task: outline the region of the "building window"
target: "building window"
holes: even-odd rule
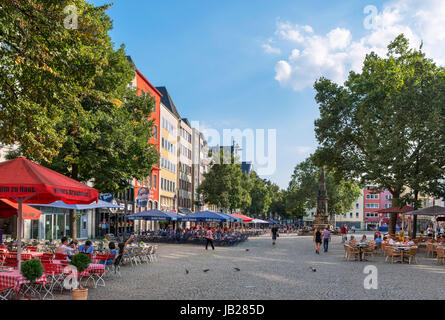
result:
[[[157,188],[157,176],[155,173],[153,176],[153,189],[156,190]]]
[[[366,199],[377,199],[375,200],[379,199],[379,194],[367,194],[366,197]]]
[[[356,203],[356,209],[359,209],[359,203]]]
[[[359,218],[359,212],[356,212],[356,218]]]
[[[393,197],[392,195],[387,195],[385,196],[386,200],[390,200],[394,198]]]
[[[366,206],[366,208],[379,208],[379,204],[377,203],[367,203]]]
[[[157,125],[154,125],[153,128],[153,138],[157,140],[158,133],[158,129]]]
[[[351,211],[350,216],[351,219],[353,217],[353,213]]]

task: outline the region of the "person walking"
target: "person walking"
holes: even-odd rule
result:
[[[345,241],[346,231],[345,225],[342,225],[340,232],[342,237],[342,243],[346,242]]]
[[[215,250],[213,242],[213,233],[210,228],[209,228],[206,233],[206,250],[208,250],[208,244],[210,243],[213,250]]]
[[[278,228],[274,223],[274,225],[271,230],[272,238],[272,244],[275,245],[276,239],[278,235]]]
[[[331,238],[331,236],[330,232],[327,227],[323,232],[322,237],[323,235],[323,240],[324,252],[328,252],[328,245]]]
[[[319,254],[320,248],[320,246],[322,242],[321,236],[321,232],[319,231],[318,227],[317,227],[314,232],[314,239],[316,248],[315,252],[318,254]]]

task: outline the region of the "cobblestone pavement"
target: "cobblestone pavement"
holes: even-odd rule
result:
[[[106,286],[89,290],[89,300],[104,299],[214,299],[220,300],[227,299],[445,299],[445,293],[443,289],[445,265],[435,265],[435,260],[425,257],[425,252],[421,251],[418,256],[419,264],[397,264],[385,263],[383,255],[376,256],[375,262],[345,261],[343,248],[340,237],[334,237],[328,253],[315,254],[314,246],[311,236],[281,235],[276,246],[272,246],[270,236],[264,236],[250,239],[246,242],[234,247],[216,247],[216,251],[206,250],[201,246],[187,245],[159,244],[159,261],[132,267],[126,266],[121,268],[122,277],[112,275],[106,282]],[[372,264],[378,268],[378,289],[364,289],[364,267]],[[57,295],[56,299],[71,299],[71,294],[67,292],[61,295]],[[355,236],[360,238],[360,232]],[[311,267],[317,270],[312,272]]]

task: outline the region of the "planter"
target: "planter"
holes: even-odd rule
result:
[[[72,299],[75,300],[87,300],[88,294],[88,289],[86,288],[82,289],[72,289]]]

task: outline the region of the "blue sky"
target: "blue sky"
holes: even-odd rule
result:
[[[107,13],[112,17],[114,28],[110,35],[117,46],[123,43],[139,69],[155,86],[163,85],[167,87],[182,117],[201,122],[204,126],[217,129],[277,129],[277,165],[274,175],[266,176],[285,189],[296,164],[306,158],[317,146],[313,128],[314,121],[319,115],[311,84],[319,75],[325,75],[341,82],[349,70],[357,67],[364,56],[364,51],[371,48],[381,50],[388,44],[383,41],[379,44],[374,38],[388,39],[403,28],[405,20],[393,19],[401,5],[413,0],[364,1],[352,0],[339,1],[241,0],[189,0],[185,1],[117,0]],[[373,30],[367,30],[362,23],[367,15],[363,11],[366,5],[375,5],[384,24]],[[411,12],[403,13],[402,19],[410,19]],[[333,40],[330,48],[324,48],[329,39]],[[89,1],[97,5],[109,2],[102,1]],[[386,5],[387,12],[390,16],[383,14]],[[325,52],[319,56],[312,52]],[[426,0],[436,5],[436,0]],[[266,45],[273,49],[266,51]]]

